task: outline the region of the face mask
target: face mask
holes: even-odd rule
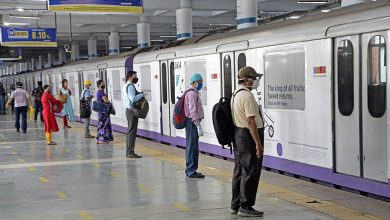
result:
[[[104,84],[103,86],[100,87],[103,89],[105,89],[106,88]]]
[[[252,88],[254,90],[256,90],[259,86],[259,79],[255,79],[257,80],[253,81]]]
[[[196,88],[198,91],[202,89],[203,85],[203,83],[202,82],[198,82]]]
[[[132,81],[133,84],[137,84],[137,83],[139,79],[137,78],[133,78]]]

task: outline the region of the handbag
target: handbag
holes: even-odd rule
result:
[[[60,91],[57,95],[57,100],[61,102],[62,103],[66,103],[67,102],[67,98],[69,98],[63,94],[62,95],[61,89]]]
[[[111,105],[109,104],[98,101],[93,101],[92,108],[93,111],[100,113],[106,113],[104,114],[110,113]]]
[[[146,118],[149,111],[149,104],[145,97],[142,97],[139,101],[135,102],[132,109],[133,112],[135,117],[139,118],[144,119]]]

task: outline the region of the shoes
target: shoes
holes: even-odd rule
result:
[[[205,178],[205,175],[204,175],[200,173],[195,173],[190,176],[188,177],[191,178]]]
[[[230,213],[235,215],[238,214],[238,209],[235,209],[231,208],[230,211]]]
[[[20,129],[16,129],[17,132],[20,132]]]
[[[69,128],[73,128],[70,126],[65,126],[63,127],[64,129]]]
[[[130,153],[129,153],[125,156],[128,158],[140,158],[143,156],[135,153],[136,152],[132,152]]]
[[[264,212],[253,209],[252,207],[246,208],[241,207],[238,211],[238,215],[242,217],[263,217],[264,213]]]
[[[23,130],[23,133],[26,134],[26,130]]]
[[[95,136],[89,135],[85,135],[84,138],[95,138]]]

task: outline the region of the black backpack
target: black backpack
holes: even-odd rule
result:
[[[36,87],[38,88],[34,89],[33,95],[34,94],[35,101],[37,101],[41,102],[41,98],[43,94],[43,92],[44,92],[42,87]]]
[[[82,98],[80,100],[80,118],[88,118],[90,117],[92,113],[91,109],[90,102],[84,98],[84,95],[86,91],[85,89],[82,94]]]
[[[216,136],[218,141],[222,146],[227,145],[230,149],[231,154],[232,152],[232,148],[234,141],[234,134],[235,126],[233,122],[232,114],[231,109],[230,98],[229,98],[224,97],[220,98],[219,102],[214,105],[212,112],[212,116],[213,124]],[[245,89],[240,89],[235,93],[231,96],[233,97],[239,92]]]
[[[132,110],[135,117],[139,118],[144,119],[147,117],[149,110],[149,104],[145,97],[142,97],[142,98],[133,104],[133,106]],[[129,86],[133,85],[136,92],[136,96],[137,95],[143,92],[138,92],[134,84],[130,84],[126,87],[126,91],[127,93]]]

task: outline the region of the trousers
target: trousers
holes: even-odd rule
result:
[[[185,153],[186,159],[186,168],[185,170],[186,176],[190,176],[196,173],[197,169],[198,169],[199,151],[199,140],[198,131],[196,126],[192,121],[192,119],[186,117],[185,121],[185,125],[186,125],[185,129],[186,133],[186,149]]]
[[[128,123],[128,127],[126,139],[126,154],[133,153],[135,149],[135,145],[137,132],[138,123],[139,119],[138,118],[134,116],[134,114],[132,110],[128,108],[127,110],[126,108],[126,116]]]
[[[257,191],[259,183],[262,165],[263,156],[259,159],[256,155],[256,145],[250,133],[249,129],[245,128],[235,128],[235,140],[236,150],[234,151],[235,159],[235,165],[233,173],[232,188],[232,195],[231,208],[235,210],[239,209],[239,207],[247,208],[251,207],[255,205]],[[262,146],[264,146],[264,127],[258,130]]]
[[[42,104],[40,101],[34,101],[34,121],[38,121],[37,120],[38,113],[40,113],[40,120],[43,121],[43,117],[42,112],[43,109]]]
[[[27,131],[27,106],[23,106],[19,107],[16,107],[14,108],[15,112],[15,128],[19,131],[21,127],[23,131]],[[20,127],[20,115],[22,121]]]
[[[84,118],[84,136],[86,137],[90,135],[90,128],[89,130],[90,122],[90,117],[88,118]]]

